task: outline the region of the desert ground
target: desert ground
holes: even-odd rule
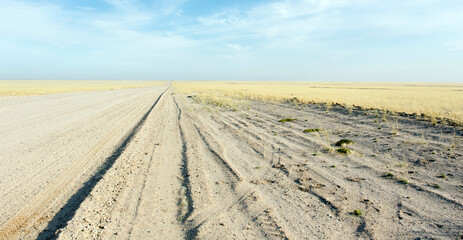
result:
[[[463,238],[463,127],[453,121],[443,121],[458,114],[459,108],[437,121],[420,114],[408,114],[374,108],[303,101],[297,97],[279,101],[266,101],[260,98],[220,99],[209,100],[196,89],[189,91],[169,84],[137,88],[65,93],[34,96],[5,96],[0,99],[0,239],[459,239]]]

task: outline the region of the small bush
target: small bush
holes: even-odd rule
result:
[[[394,174],[390,172],[389,172],[385,174],[385,177],[390,178],[394,177]]]
[[[362,216],[363,214],[361,210],[357,209],[353,210],[353,215],[358,216]]]
[[[336,150],[338,151],[337,152],[344,154],[348,154],[351,153],[351,150],[350,150],[346,148],[340,148]]]
[[[409,183],[407,179],[399,179],[398,181],[400,182],[398,183],[407,184]]]
[[[339,140],[337,143],[336,141],[336,146],[342,146],[354,143],[353,141],[346,139],[343,139]]]
[[[444,174],[442,174],[438,177],[441,178],[445,178],[448,177]]]

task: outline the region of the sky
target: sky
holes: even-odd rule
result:
[[[408,81],[463,82],[463,0],[276,0],[272,1],[252,0],[9,0],[0,0],[0,79],[67,79],[162,80],[309,81]]]

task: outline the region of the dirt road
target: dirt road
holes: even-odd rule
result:
[[[120,146],[122,142],[165,90],[165,86],[159,87],[108,91],[87,92],[27,97],[5,97],[0,99],[0,165],[0,204],[0,238],[6,238],[22,234],[28,236],[52,219],[55,214]]]
[[[35,117],[12,123],[2,115],[0,133],[11,138],[2,138],[1,201],[0,237],[33,239],[280,239],[410,239],[421,238],[454,239],[463,235],[463,150],[461,144],[462,128],[443,125],[433,126],[428,122],[391,115],[384,122],[371,112],[339,108],[325,109],[319,105],[301,106],[249,102],[246,106],[228,109],[201,104],[193,98],[174,94],[170,88],[163,94],[165,87],[140,89],[94,93],[93,100],[88,100],[89,107],[85,104],[86,94],[65,95],[74,110],[64,105],[59,112],[48,103],[35,107],[25,107],[13,119],[28,117],[27,111],[36,110]],[[12,112],[9,101],[20,101],[17,107],[41,103],[35,99],[28,101],[19,98],[0,101],[0,111]],[[351,154],[340,154],[335,143],[342,138],[355,142],[345,146]],[[291,122],[277,122],[284,118],[298,119]],[[53,124],[46,118],[56,118]],[[304,129],[319,129],[310,132]]]

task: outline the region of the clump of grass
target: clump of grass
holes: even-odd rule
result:
[[[438,177],[441,178],[447,178],[446,174],[442,174]]]
[[[434,184],[433,187],[436,188],[441,188],[441,186],[437,184]]]
[[[385,174],[385,177],[390,178],[394,177],[394,174],[390,172],[389,172]]]
[[[330,142],[330,131],[327,130],[327,129],[323,129],[319,132],[315,132],[316,136],[318,137],[324,148],[324,149],[327,153],[331,153],[333,150],[333,149]]]
[[[404,163],[399,163],[397,164],[396,165],[396,166],[404,168],[408,167],[408,164]]]
[[[362,216],[363,214],[364,213],[360,210],[359,209],[355,209],[354,211],[353,209],[353,215],[358,216]]]
[[[398,180],[400,184],[401,183],[404,184],[408,184],[409,182],[407,179],[403,178]]]
[[[388,121],[388,111],[384,111],[382,118],[383,123],[384,122]]]
[[[302,131],[305,133],[315,132],[319,132],[322,130],[320,129],[306,129]]]
[[[255,169],[260,169],[261,167],[260,166],[256,166]]]
[[[337,152],[344,154],[346,154],[346,155],[352,152],[350,151],[352,150],[343,147],[338,149],[337,148]]]
[[[331,165],[331,168],[336,168],[336,165]]]
[[[351,105],[347,105],[345,106],[348,112],[348,114],[352,114],[353,110],[353,106]]]
[[[320,154],[316,153],[311,154],[314,156],[318,156]]]
[[[397,120],[396,120],[392,123],[391,130],[391,134],[394,135],[399,135],[399,130],[400,126]]]
[[[279,122],[288,122],[297,121],[297,119],[289,118],[285,118],[278,121]]]
[[[354,143],[354,142],[348,139],[342,139],[338,141],[338,143],[337,141],[335,145],[338,146],[343,146]]]
[[[429,119],[433,126],[436,126],[437,124],[437,120],[436,116],[432,115],[431,115]]]

